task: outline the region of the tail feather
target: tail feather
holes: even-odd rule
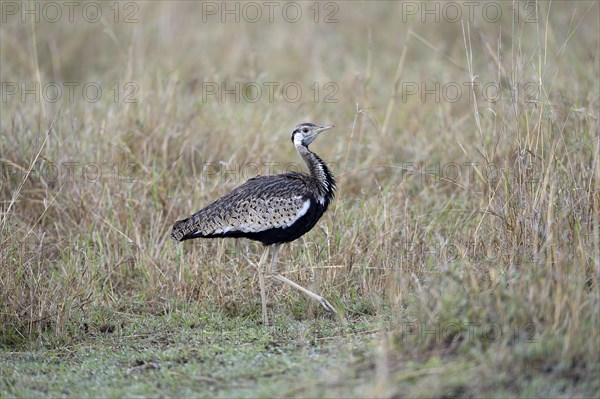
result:
[[[190,220],[188,219],[190,218],[182,220],[176,221],[172,228],[171,237],[177,241],[183,241],[186,235],[189,234],[189,223],[186,223]]]

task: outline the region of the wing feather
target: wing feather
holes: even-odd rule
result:
[[[310,204],[308,188],[300,174],[291,173],[282,175],[257,177],[248,181],[221,198],[185,220],[179,221],[174,225],[172,235],[176,239],[180,241],[188,238],[224,235],[234,233],[255,233],[275,228],[287,227],[291,225],[308,211]]]

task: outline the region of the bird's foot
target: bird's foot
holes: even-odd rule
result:
[[[320,304],[327,310],[332,312],[336,314],[338,314],[337,310],[323,297],[318,297],[317,299]]]

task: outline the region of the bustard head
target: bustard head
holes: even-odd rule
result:
[[[301,146],[308,147],[311,142],[322,132],[335,126],[332,125],[323,125],[319,126],[311,123],[302,123],[295,127],[292,133],[291,139],[296,147]]]

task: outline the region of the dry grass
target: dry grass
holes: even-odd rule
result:
[[[2,82],[90,82],[98,82],[104,91],[100,102],[84,102],[78,89],[72,103],[66,97],[55,103],[11,96],[2,103],[0,210],[0,345],[9,348],[41,343],[55,347],[81,338],[91,322],[101,327],[105,313],[166,314],[182,303],[224,309],[229,315],[259,317],[258,282],[252,267],[260,255],[260,246],[246,241],[212,240],[176,244],[167,239],[171,224],[236,186],[257,170],[247,163],[275,162],[274,172],[299,159],[289,141],[289,129],[298,122],[334,123],[337,127],[311,146],[337,172],[340,188],[332,208],[309,235],[282,250],[281,258],[291,279],[324,293],[342,308],[348,324],[359,314],[387,320],[381,334],[381,359],[363,361],[358,368],[377,370],[377,382],[367,381],[355,395],[395,395],[399,383],[410,380],[414,395],[484,393],[502,386],[506,394],[516,394],[541,375],[587,388],[567,390],[567,395],[597,391],[592,382],[599,364],[600,188],[598,2],[538,2],[537,22],[515,23],[509,16],[494,24],[477,17],[473,24],[403,21],[400,3],[339,3],[338,23],[323,25],[304,17],[299,23],[222,23],[215,17],[204,24],[194,3],[141,2],[137,23],[26,23],[14,18],[2,26]],[[304,91],[300,101],[267,100],[265,91],[260,101],[202,99],[202,82],[298,82]],[[322,311],[284,286],[271,285],[273,312],[310,320]],[[499,101],[487,102],[482,88],[489,82],[503,86]],[[123,103],[126,83],[135,83],[137,103]],[[336,84],[335,103],[324,103],[327,81]],[[477,376],[476,382],[446,380],[440,374]],[[442,359],[416,372],[405,363]],[[437,81],[441,90],[422,99],[421,83],[432,89]],[[318,102],[309,87],[315,81],[321,87]],[[463,90],[456,102],[452,91],[453,81]],[[110,88],[116,81],[121,89],[118,102]],[[411,96],[407,84],[414,82],[421,91]],[[470,370],[474,358],[481,367]]]

